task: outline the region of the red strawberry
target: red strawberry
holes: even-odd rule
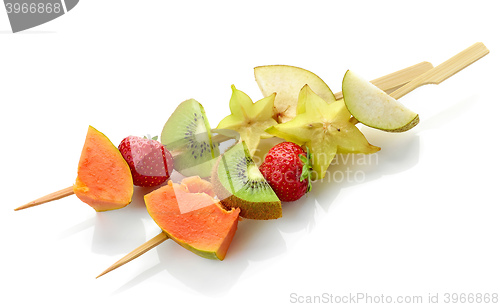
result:
[[[309,191],[311,186],[310,173],[311,166],[308,151],[307,153],[297,144],[290,142],[282,142],[271,148],[267,154],[263,163],[259,168],[261,172],[281,201],[295,201],[304,195]]]
[[[147,187],[156,186],[161,184],[169,178],[173,168],[173,159],[171,153],[159,142],[155,138],[151,139],[134,136],[129,136],[122,140],[118,147],[119,150],[131,169],[134,185],[138,186]]]

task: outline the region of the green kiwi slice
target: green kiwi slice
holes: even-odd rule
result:
[[[165,124],[161,134],[161,143],[172,153],[174,162],[174,169],[185,176],[191,176],[210,177],[212,169],[220,155],[219,146],[212,141],[211,129],[203,107],[200,103],[193,99],[189,99],[181,103],[171,115]]]
[[[218,160],[213,170],[212,177],[212,182],[214,190],[225,209],[240,208],[240,216],[246,218],[263,220],[280,218],[282,214],[281,202],[271,187],[267,182],[252,159],[244,142],[241,141],[229,148]]]

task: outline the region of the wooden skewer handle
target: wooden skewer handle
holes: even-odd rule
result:
[[[97,276],[96,279],[108,273],[125,264],[142,255],[153,248],[157,246],[168,239],[168,236],[163,232],[162,232],[156,236],[135,249],[125,256],[112,265],[107,269]]]
[[[74,194],[73,187],[74,186],[71,186],[64,189],[52,193],[37,199],[24,205],[17,208],[14,210],[16,211],[28,208],[35,206],[55,200],[66,197],[70,195]]]
[[[391,93],[392,98],[398,99],[420,86],[427,84],[438,84],[460,71],[489,53],[489,51],[483,43],[478,42],[466,49],[439,65],[423,74]]]

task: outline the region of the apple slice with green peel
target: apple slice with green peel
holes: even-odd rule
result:
[[[312,175],[313,179],[320,179],[324,178],[327,170],[337,153],[359,153],[368,154],[377,152],[381,148],[369,144],[364,136],[355,125],[350,122],[351,115],[342,100],[335,101],[329,104],[313,92],[307,84],[300,92],[298,104],[303,106],[303,113],[298,114],[295,118],[288,122],[276,125],[266,130],[270,134],[301,145],[305,145],[310,149],[313,169]]]
[[[343,79],[342,88],[345,105],[354,118],[365,125],[382,130],[390,132],[404,132],[416,126],[419,122],[419,118],[418,114],[412,111],[395,99],[368,81],[348,69]]]
[[[273,118],[273,108],[275,97],[275,92],[265,98],[253,103],[250,97],[243,92],[237,89],[232,84],[232,93],[229,105],[231,114],[225,117],[217,126],[216,131],[220,129],[229,129],[238,132],[240,137],[246,144],[251,156],[254,155],[261,138],[268,138],[272,136],[264,130],[278,123]]]
[[[254,70],[255,78],[262,93],[266,97],[276,92],[276,97],[273,110],[273,118],[279,123],[284,123],[293,119],[296,115],[296,111],[299,92],[306,84],[319,96],[328,103],[335,101],[335,97],[333,93],[326,83],[321,78],[309,71],[298,67],[283,65],[270,65],[255,67]]]

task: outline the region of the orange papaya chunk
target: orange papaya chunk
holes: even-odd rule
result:
[[[91,126],[89,126],[86,138],[80,158],[78,169],[78,173],[75,184],[73,186],[73,190],[78,198],[92,207],[98,212],[122,208],[129,204],[132,200],[133,188],[133,184],[131,172],[129,167],[119,151],[105,135]]]
[[[211,197],[215,197],[216,196],[211,183],[209,181],[203,180],[198,176],[193,176],[191,177],[187,177],[182,180],[181,183],[186,186],[191,193],[205,193],[211,196]]]
[[[239,208],[227,211],[222,208],[219,201],[210,195],[214,195],[209,182],[197,177],[188,177],[179,184],[169,181],[168,184],[144,196],[148,212],[160,228],[172,239],[185,248],[204,258],[224,260],[225,256],[236,231],[239,218]]]

